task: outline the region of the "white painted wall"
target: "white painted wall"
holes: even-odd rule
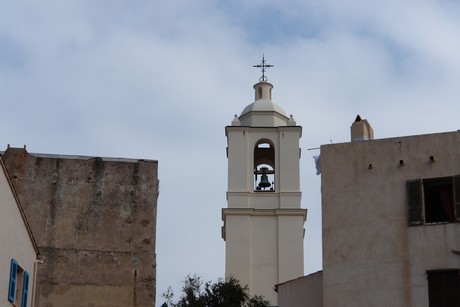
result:
[[[278,289],[279,307],[319,307],[323,306],[322,285],[322,271],[320,271],[315,273],[293,280],[278,285]]]
[[[251,295],[262,295],[277,306],[277,294],[274,290],[275,285],[302,276],[304,268],[303,257],[303,227],[306,216],[305,210],[297,209],[258,210],[254,209],[224,209],[226,252],[226,276],[232,276],[238,279],[243,286],[249,285]]]
[[[32,299],[34,291],[34,287],[33,280],[35,272],[34,266],[37,254],[22,217],[17,203],[4,171],[3,163],[0,156],[0,246],[0,306],[13,306],[8,300],[8,294],[10,270],[10,264],[12,257],[16,260],[19,266],[30,274],[28,302],[26,306],[32,306]],[[20,289],[19,297],[23,291]],[[20,297],[16,299],[20,303]]]

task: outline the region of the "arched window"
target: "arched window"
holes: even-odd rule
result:
[[[270,140],[266,139],[260,139],[256,144],[254,150],[254,191],[275,191],[275,150],[273,144]]]

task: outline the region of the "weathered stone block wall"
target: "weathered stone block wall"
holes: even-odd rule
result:
[[[39,266],[36,299],[37,306],[57,307],[66,306],[155,306],[156,262],[155,246],[156,230],[156,214],[158,190],[157,165],[156,161],[59,156],[32,154],[27,153],[25,149],[8,148],[3,157],[13,183],[21,202],[40,250],[45,259],[44,263]]]

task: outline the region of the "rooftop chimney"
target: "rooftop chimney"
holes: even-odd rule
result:
[[[366,119],[361,119],[360,115],[357,115],[357,116],[354,123],[352,124],[351,129],[351,141],[363,141],[370,140],[374,139],[374,133],[372,128]]]

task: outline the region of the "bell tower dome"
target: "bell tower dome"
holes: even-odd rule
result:
[[[225,127],[227,142],[228,174],[227,207],[222,210],[223,227],[222,236],[226,243],[226,276],[232,276],[239,280],[243,286],[248,285],[251,295],[263,295],[273,306],[277,306],[277,294],[274,290],[275,285],[304,275],[303,250],[304,223],[307,215],[306,209],[301,209],[300,172],[299,165],[300,155],[299,140],[303,129],[297,125],[292,115],[288,117],[282,108],[272,101],[272,84],[268,83],[264,73],[267,66],[263,58],[262,65],[255,66],[262,69],[263,74],[258,83],[254,85],[255,101],[244,108],[239,117],[236,114],[230,126]]]
[[[254,85],[255,93],[255,101],[247,106],[241,113],[240,118],[242,125],[255,127],[278,126],[286,126],[288,118],[283,109],[271,100],[273,85],[265,81],[262,81]]]

